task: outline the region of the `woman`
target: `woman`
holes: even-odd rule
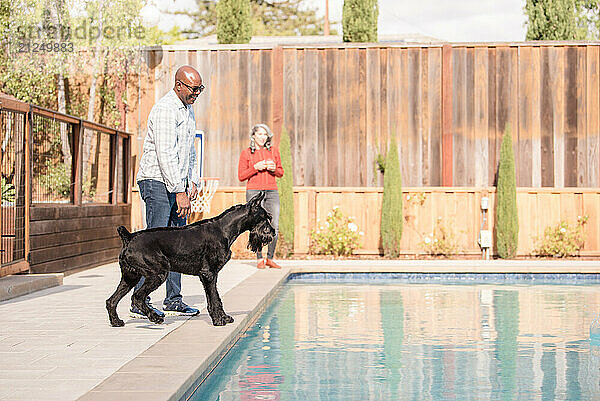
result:
[[[250,146],[241,152],[238,167],[238,177],[240,181],[247,181],[246,188],[246,197],[247,201],[259,193],[264,192],[263,206],[272,217],[271,223],[277,234],[280,209],[280,204],[276,178],[283,177],[284,171],[281,162],[279,151],[272,143],[273,133],[266,124],[256,124],[252,129],[250,135]],[[281,268],[273,260],[278,236],[276,235],[268,247],[267,260],[263,259],[261,251],[257,252],[257,268],[264,269],[267,265],[271,268]]]

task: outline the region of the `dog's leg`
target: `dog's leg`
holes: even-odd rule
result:
[[[118,316],[116,309],[117,305],[122,298],[134,287],[139,280],[141,276],[129,273],[122,272],[121,280],[112,296],[106,300],[106,309],[107,309],[111,326],[116,327],[120,327],[124,326],[124,322]]]
[[[140,310],[145,315],[146,315],[151,322],[159,324],[163,323],[164,319],[151,309],[145,301],[148,295],[159,287],[166,279],[168,275],[168,270],[163,270],[150,275],[144,275],[145,280],[141,287],[136,291],[134,293],[132,297],[132,304]]]
[[[214,326],[222,326],[228,323],[232,323],[234,321],[233,317],[226,314],[223,308],[222,302],[217,290],[217,274],[207,273],[199,276],[205,290],[207,301],[207,309]]]

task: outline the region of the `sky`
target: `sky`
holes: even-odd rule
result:
[[[524,24],[526,20],[523,10],[526,0],[379,0],[378,34],[385,35],[420,34],[454,42],[524,41],[526,30]],[[161,9],[184,9],[195,6],[194,0],[152,0]],[[330,21],[341,22],[343,0],[329,0],[329,9]],[[319,15],[325,15],[325,0],[305,0],[307,6],[318,10]],[[162,13],[158,25],[163,29],[170,29],[174,23],[174,18]],[[341,34],[341,23],[337,29]]]

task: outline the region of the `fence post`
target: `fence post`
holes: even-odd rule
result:
[[[82,161],[81,157],[82,151],[82,139],[83,137],[82,132],[83,128],[81,119],[79,119],[78,123],[73,125],[73,135],[72,164],[71,169],[73,173],[73,190],[71,196],[71,200],[74,205],[80,206],[82,203]]]
[[[271,126],[275,135],[275,143],[279,146],[282,132],[283,118],[283,50],[281,46],[278,45],[273,48],[272,57],[272,116],[273,120]]]
[[[25,128],[24,133],[25,145],[24,149],[25,167],[25,171],[24,212],[24,258],[27,263],[28,273],[31,273],[30,266],[30,210],[32,191],[31,155],[32,149],[31,144],[31,140],[33,117],[31,107],[32,106],[28,105],[28,110],[25,115]]]
[[[117,131],[113,131],[115,133],[110,136],[111,146],[109,169],[109,203],[116,205],[118,201],[118,192],[117,158],[119,147],[118,135]]]
[[[452,46],[448,44],[442,46],[442,186],[453,186],[453,134],[452,129],[453,119],[452,115],[453,111],[453,79],[452,56]]]

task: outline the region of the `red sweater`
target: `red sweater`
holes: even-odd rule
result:
[[[258,149],[252,154],[249,148],[244,149],[240,156],[238,167],[238,178],[241,182],[247,180],[246,189],[261,190],[277,190],[277,185],[275,177],[281,178],[284,173],[279,152],[275,146],[271,146],[271,151],[264,148]],[[275,162],[276,168],[274,172],[266,170],[259,171],[254,168],[255,164],[260,161],[269,159]]]

